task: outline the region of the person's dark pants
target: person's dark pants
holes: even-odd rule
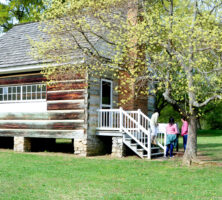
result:
[[[183,140],[184,152],[186,150],[187,142],[187,135],[185,135],[183,136]]]
[[[173,155],[173,151],[174,145],[173,144],[169,144],[168,146],[167,144],[166,157],[168,157],[169,153],[169,149],[170,151],[170,157],[174,156]]]

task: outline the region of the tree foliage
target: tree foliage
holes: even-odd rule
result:
[[[83,70],[96,75],[104,74],[106,70],[111,70],[117,79],[121,80],[123,86],[133,87],[137,94],[148,94],[148,90],[153,93],[162,92],[164,99],[175,107],[183,115],[189,119],[189,132],[188,145],[184,160],[189,162],[196,158],[197,149],[196,130],[196,119],[200,114],[199,110],[210,102],[221,100],[222,88],[222,42],[221,22],[222,10],[221,8],[222,0],[169,0],[153,1],[133,0],[129,1],[123,0],[67,0],[65,3],[60,0],[48,1],[48,8],[42,17],[43,27],[43,31],[50,35],[50,39],[46,42],[44,41],[32,44],[35,48],[34,55],[38,57],[55,62],[61,67],[73,67],[74,71]],[[55,72],[57,68],[48,68],[45,74],[51,74]],[[155,84],[156,88],[151,88],[147,87],[147,82]],[[119,92],[128,94],[127,90],[116,88]],[[74,65],[78,59],[81,61]]]
[[[206,114],[202,117],[205,127],[209,129],[217,129],[221,130],[222,128],[222,111],[221,113],[222,107],[222,102],[216,104],[212,103],[206,106],[203,110],[203,112]]]
[[[9,2],[6,4],[0,3],[0,24],[3,29],[4,32],[8,31],[11,27],[12,29],[13,24],[19,22],[17,23],[31,22],[37,20],[39,20],[40,14],[44,9],[44,5],[42,0],[10,0],[6,1]]]

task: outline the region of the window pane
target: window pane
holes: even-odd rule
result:
[[[23,94],[27,93],[26,92],[26,86],[23,86]]]
[[[0,101],[3,101],[3,97],[4,96],[0,95]]]
[[[8,87],[4,87],[3,90],[3,94],[7,94],[8,92]]]
[[[23,100],[26,100],[26,94],[23,93],[23,97],[22,95]]]
[[[41,85],[37,85],[37,91],[40,92],[41,92]]]
[[[4,93],[3,92],[3,88],[0,88],[0,94]]]
[[[16,93],[16,87],[13,87],[13,93]]]
[[[46,91],[46,85],[42,85],[42,91]]]
[[[16,94],[13,94],[13,99],[11,100],[16,100]]]
[[[32,88],[32,92],[36,92],[36,85],[33,85]]]
[[[37,99],[41,99],[41,93],[37,93]]]
[[[10,93],[8,96],[8,100],[12,100],[12,95]]]
[[[27,96],[27,100],[31,100],[31,93],[28,93]]]
[[[10,87],[8,87],[8,92],[9,94],[12,93],[12,88]]]
[[[36,93],[32,93],[32,99],[35,100],[36,98]]]
[[[42,95],[42,99],[45,99],[46,97],[46,95],[43,91]]]
[[[7,99],[7,95],[4,95],[4,101],[5,101],[9,100]]]
[[[27,86],[27,92],[31,92],[31,86]]]
[[[102,104],[109,105],[111,104],[111,98],[110,94],[111,90],[111,83],[109,82],[102,81]]]
[[[21,100],[21,96],[19,92],[17,95],[17,100]]]
[[[17,93],[20,93],[21,91],[21,87],[19,87],[21,86],[17,87]]]

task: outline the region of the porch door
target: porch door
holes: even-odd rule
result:
[[[103,109],[112,109],[112,102],[113,88],[113,84],[111,80],[103,79],[101,79],[101,85],[100,104],[100,108]],[[106,111],[108,112],[103,112],[101,118],[102,116],[102,126],[105,127],[112,127],[112,118],[110,114],[110,112]]]

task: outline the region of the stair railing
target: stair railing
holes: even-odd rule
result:
[[[150,149],[149,152],[151,152],[151,134],[149,123],[150,125],[150,119],[139,109],[136,111],[125,111],[130,114],[130,116],[134,117],[135,120],[138,121],[139,124],[149,132],[149,138],[147,138],[148,149]],[[157,133],[156,142],[157,140],[157,144],[164,152],[164,156],[166,153],[166,132],[162,130],[165,128],[161,128],[160,132]],[[162,125],[161,123],[160,125]]]
[[[151,138],[150,139],[150,134],[148,130],[147,130],[137,121],[132,117],[125,111],[121,108],[120,109],[120,114],[122,122],[121,125],[122,130],[126,133],[140,145],[143,149],[147,151],[147,156],[150,160],[151,156],[151,149],[150,142],[149,142]]]

